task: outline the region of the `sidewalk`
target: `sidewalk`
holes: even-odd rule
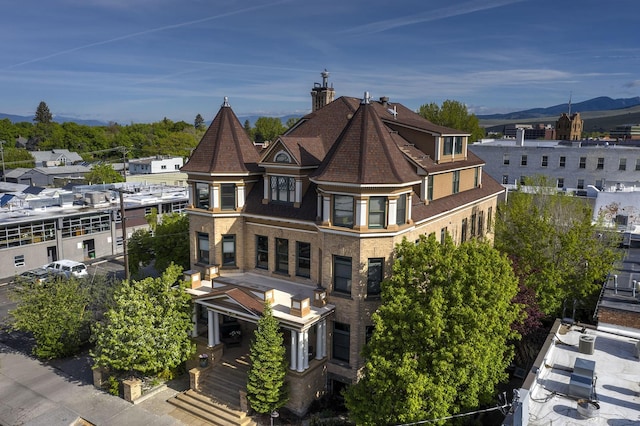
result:
[[[39,361],[0,343],[0,424],[6,426],[18,425],[41,426],[58,426],[83,425],[81,419],[99,426],[144,425],[179,426],[186,424],[169,415],[175,408],[165,401],[181,391],[184,383],[179,382],[170,384],[168,388],[135,405],[96,389],[88,378],[91,371],[85,358],[80,357],[55,363],[56,367]]]

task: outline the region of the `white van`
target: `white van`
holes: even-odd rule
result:
[[[64,260],[58,260],[43,266],[44,270],[45,269],[53,270],[60,273],[64,273],[68,277],[73,276],[79,278],[88,276],[88,273],[86,265],[80,262],[63,259]]]

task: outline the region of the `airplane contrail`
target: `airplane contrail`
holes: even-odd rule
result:
[[[107,44],[140,36],[163,31],[178,28],[235,15],[247,12],[261,9],[290,1],[291,0],[281,0],[271,3],[245,8],[230,12],[185,22],[154,28],[125,35],[106,40],[96,42],[60,51],[47,55],[25,61],[2,68],[2,70],[6,70],[37,62],[85,49],[93,47]]]

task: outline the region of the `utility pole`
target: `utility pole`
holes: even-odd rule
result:
[[[129,259],[128,255],[127,242],[127,232],[125,212],[124,197],[124,193],[132,193],[124,188],[117,188],[119,195],[120,210],[121,222],[123,250],[124,259],[125,277],[126,281],[130,281]]]
[[[2,176],[3,182],[6,182],[5,170],[4,153],[3,147],[6,142],[5,140],[0,140],[0,152],[2,164]]]

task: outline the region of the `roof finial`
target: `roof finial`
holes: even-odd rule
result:
[[[222,107],[230,107],[230,105],[228,101],[228,97],[226,96],[225,95],[224,100]]]
[[[362,104],[369,104],[370,102],[370,95],[368,91],[365,91],[364,93],[364,97],[362,101]]]

